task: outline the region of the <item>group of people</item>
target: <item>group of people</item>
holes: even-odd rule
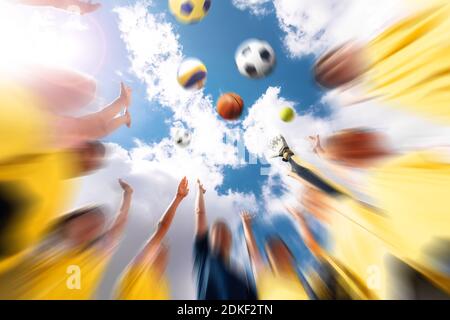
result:
[[[245,211],[241,215],[244,237],[251,263],[251,274],[242,272],[232,263],[233,233],[225,220],[220,220],[208,225],[205,203],[205,187],[197,180],[195,207],[194,274],[198,299],[226,300],[283,299],[385,299],[406,297],[394,289],[402,275],[419,291],[406,298],[447,297],[450,293],[449,251],[450,223],[448,211],[450,184],[449,148],[438,148],[402,153],[388,147],[383,134],[364,128],[351,128],[324,138],[318,135],[309,137],[313,151],[334,176],[329,176],[297,155],[281,135],[271,142],[276,155],[291,167],[290,175],[302,185],[297,206],[287,206],[286,210],[297,224],[300,236],[317,263],[315,268],[299,271],[292,248],[277,234],[265,239],[262,248],[256,238],[253,215]],[[27,68],[25,73],[8,78],[8,87],[1,78],[0,106],[14,105],[19,115],[28,114],[16,127],[27,139],[12,141],[5,139],[0,162],[0,299],[92,299],[125,229],[133,196],[133,188],[126,181],[118,180],[123,193],[121,205],[113,223],[109,227],[103,206],[85,207],[56,218],[61,205],[55,202],[66,198],[61,181],[88,174],[101,167],[107,150],[99,140],[124,125],[130,126],[131,89],[121,82],[119,97],[96,113],[81,117],[71,117],[64,113],[86,106],[95,98],[95,80],[77,72],[33,65]],[[437,1],[434,5],[423,9],[395,24],[366,45],[348,43],[323,55],[314,66],[314,78],[325,89],[354,92],[353,104],[369,100],[377,100],[398,108],[448,125],[450,109],[446,104],[449,97],[450,72],[448,51],[450,22],[450,4]],[[179,183],[175,196],[146,243],[117,281],[113,296],[117,299],[170,299],[170,285],[166,273],[168,250],[164,240],[180,204],[190,191],[186,176]],[[77,0],[19,0],[22,4],[52,6],[63,10],[77,5],[81,13],[90,13],[100,6]],[[325,246],[311,228],[312,219],[322,225],[330,235],[332,247]],[[347,183],[353,169],[366,171],[365,182]],[[20,198],[23,187],[13,183],[19,176],[33,191],[33,196]],[[375,285],[367,279],[367,272],[374,268],[380,273]],[[34,135],[29,132],[41,132],[44,126],[46,135]]]

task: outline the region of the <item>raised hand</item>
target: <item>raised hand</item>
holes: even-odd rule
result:
[[[188,195],[189,191],[188,181],[186,177],[184,177],[180,182],[177,191],[177,197],[179,197],[181,199],[185,198]]]
[[[201,183],[199,179],[197,179],[197,184],[200,192],[204,194],[206,193],[206,189],[204,188],[202,183]]]
[[[316,136],[309,136],[308,138],[311,144],[313,152],[316,153],[316,154],[321,152],[322,150],[321,142],[320,140],[320,136],[318,135],[314,135]]]
[[[128,108],[131,104],[132,95],[132,91],[131,87],[127,86],[122,82],[121,83],[120,90],[120,94],[119,99],[122,103],[124,106]]]
[[[125,193],[130,194],[134,191],[133,190],[131,186],[123,180],[121,179],[118,180],[118,181],[120,185],[120,186]]]
[[[241,219],[244,224],[249,224],[253,221],[254,217],[254,215],[253,215],[247,211],[245,210],[241,212]]]

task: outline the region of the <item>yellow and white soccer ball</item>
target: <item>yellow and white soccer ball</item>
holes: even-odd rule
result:
[[[194,58],[188,58],[183,60],[178,69],[177,79],[180,85],[184,88],[188,90],[197,90],[202,89],[206,81],[207,73],[207,69],[205,65],[199,60]]]
[[[172,13],[180,22],[188,24],[195,23],[200,21],[206,16],[210,9],[213,0],[169,0],[169,7]]]

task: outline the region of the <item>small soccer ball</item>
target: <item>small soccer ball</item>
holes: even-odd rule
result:
[[[290,107],[284,107],[280,112],[280,117],[282,121],[286,122],[290,122],[294,120],[295,116],[295,111]]]
[[[175,17],[179,21],[186,24],[190,24],[198,22],[202,20],[206,16],[210,9],[213,0],[169,0],[169,6],[170,10]]]
[[[184,88],[188,90],[197,90],[203,88],[206,81],[207,73],[207,69],[205,65],[199,60],[194,58],[188,58],[183,60],[178,69],[177,79],[180,85]]]
[[[255,39],[251,39],[242,43],[236,51],[235,60],[240,73],[245,76],[253,79],[262,78],[270,74],[272,71],[276,63],[276,58],[274,50],[267,42]]]
[[[188,130],[181,128],[178,129],[177,128],[173,136],[174,142],[178,147],[185,148],[191,143],[192,138],[191,134]]]

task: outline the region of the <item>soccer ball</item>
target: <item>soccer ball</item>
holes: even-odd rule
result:
[[[270,74],[274,67],[276,62],[276,58],[274,50],[267,42],[255,39],[251,39],[242,43],[236,51],[235,60],[240,73],[245,76],[253,79],[265,77]]]
[[[187,130],[183,128],[179,128],[175,130],[173,137],[175,145],[179,146],[177,147],[186,148],[190,143],[192,138],[191,133]]]
[[[211,6],[212,0],[169,0],[169,7],[172,13],[180,22],[188,24],[195,23],[201,21],[207,14]]]
[[[207,70],[204,64],[200,60],[193,58],[189,58],[184,60],[180,65],[178,70],[177,79],[180,85],[184,88],[189,90],[193,89],[202,89],[206,81],[207,74]]]

